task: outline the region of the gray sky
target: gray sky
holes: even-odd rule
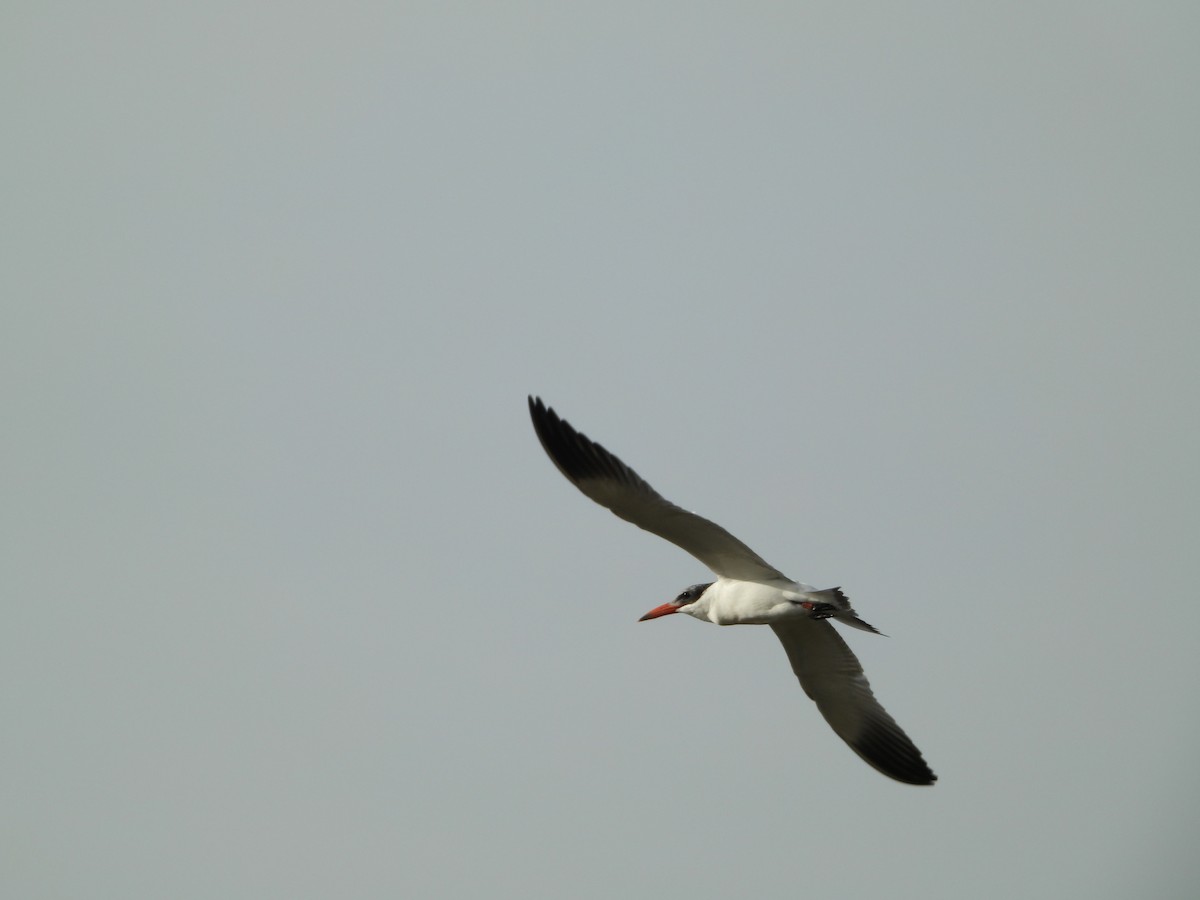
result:
[[[9,4],[0,31],[5,157],[3,172],[3,627],[0,631],[0,894],[20,898],[651,897],[1179,898],[1196,896],[1200,720],[1196,598],[1200,181],[1195,4],[610,3]],[[531,391],[626,460],[668,497],[723,524],[795,579],[843,588],[888,638],[848,633],[879,695],[941,776],[932,790],[892,784],[846,750],[800,691],[768,630],[635,619],[707,573],[697,561],[588,503],[541,454],[524,409]]]

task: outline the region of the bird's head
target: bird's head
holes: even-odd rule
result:
[[[685,589],[676,598],[653,609],[641,617],[638,621],[644,621],[679,612],[690,613],[698,609],[698,604],[702,596],[712,583],[695,584]]]

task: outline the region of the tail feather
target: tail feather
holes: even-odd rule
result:
[[[849,599],[839,587],[807,592],[807,596],[812,598],[811,614],[813,618],[834,618],[850,627],[882,635],[880,631],[860,618],[851,606]]]

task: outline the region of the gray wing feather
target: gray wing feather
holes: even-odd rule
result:
[[[800,618],[771,626],[781,641],[803,690],[814,702],[832,729],[865,761],[879,771],[901,782],[920,785],[932,784],[936,779],[920,752],[896,722],[876,700],[859,662],[844,640],[827,621]]]
[[[668,502],[633,470],[604,448],[577,431],[538,398],[529,397],[529,408],[535,431],[545,451],[563,475],[588,497],[620,517],[675,544],[698,559],[720,577],[759,581],[786,578],[746,545],[717,524]]]

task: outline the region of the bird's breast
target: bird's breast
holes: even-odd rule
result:
[[[802,598],[798,591],[787,589],[791,586],[734,580],[720,580],[706,591],[704,596],[714,595],[709,600],[704,618],[718,625],[753,624],[767,624],[806,614],[794,601]]]

